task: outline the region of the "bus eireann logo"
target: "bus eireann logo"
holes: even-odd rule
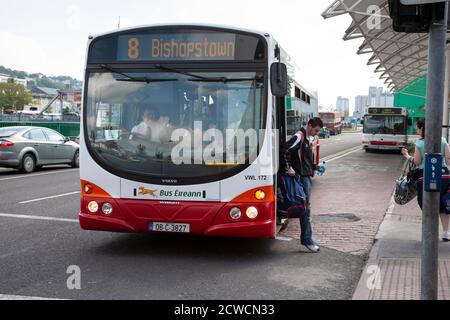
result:
[[[158,197],[156,193],[159,190],[153,190],[147,189],[143,187],[140,187],[139,190],[139,195],[143,195],[141,196],[148,195],[156,198]]]

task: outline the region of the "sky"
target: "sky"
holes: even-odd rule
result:
[[[258,0],[229,0],[225,1],[211,0],[89,0],[56,1],[46,0],[35,1],[23,0],[13,1],[3,1],[0,13],[0,65],[14,69],[29,72],[41,72],[47,75],[68,75],[83,80],[86,49],[88,36],[109,31],[117,30],[120,15],[122,28],[140,25],[163,23],[209,23],[247,28],[267,32],[273,35],[291,56],[301,70],[297,78],[305,88],[319,93],[319,104],[325,107],[335,106],[338,95],[348,97],[353,108],[355,95],[368,95],[368,86],[383,86],[383,82],[373,72],[374,68],[366,65],[369,55],[357,55],[356,52],[362,40],[343,41],[342,38],[351,21],[348,15],[325,20],[320,15],[334,0],[280,0],[276,1]]]

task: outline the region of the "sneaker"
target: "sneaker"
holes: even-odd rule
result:
[[[320,247],[318,245],[314,244],[310,245],[304,245],[308,250],[314,253],[319,253],[320,251]]]
[[[450,231],[444,233],[442,238],[444,242],[450,242]]]

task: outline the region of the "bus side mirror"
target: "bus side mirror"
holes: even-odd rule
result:
[[[361,120],[360,124],[361,122],[361,125],[364,125],[365,121],[363,120]]]
[[[271,66],[271,84],[272,94],[277,97],[284,97],[288,95],[288,78],[287,67],[285,64],[281,63],[273,63]]]

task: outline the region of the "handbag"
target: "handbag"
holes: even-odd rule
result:
[[[404,169],[400,178],[396,182],[395,192],[394,196],[395,202],[399,205],[405,205],[413,200],[417,195],[418,190],[417,189],[417,180],[416,167],[412,159],[408,159]]]
[[[306,212],[306,195],[300,178],[298,175],[292,176],[286,174],[282,174],[278,176],[278,183],[279,187],[277,193],[278,215],[284,218],[292,219],[296,218],[300,218],[304,216]]]

